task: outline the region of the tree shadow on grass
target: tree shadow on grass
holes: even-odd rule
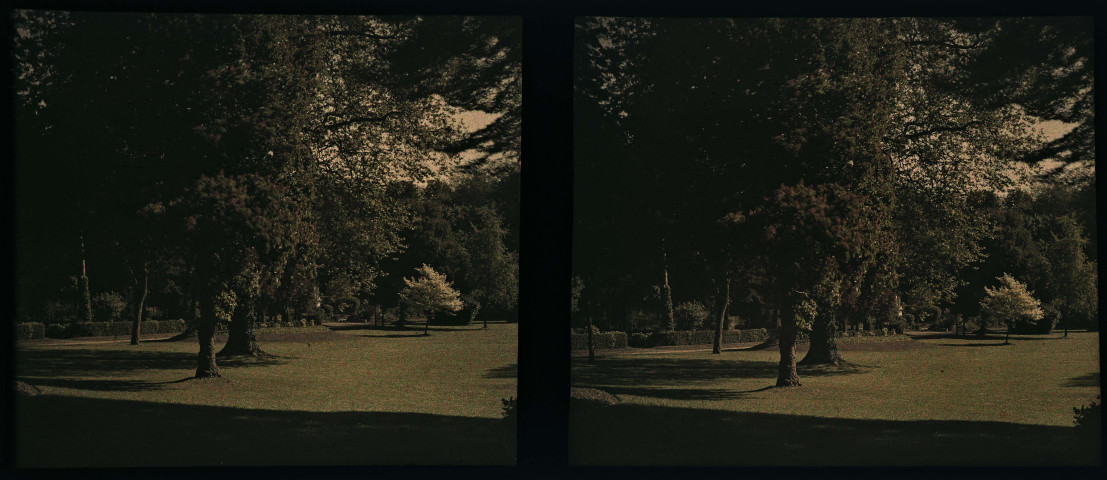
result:
[[[1062,386],[1067,387],[1097,387],[1101,385],[1100,373],[1089,373],[1084,375],[1068,379]]]
[[[731,360],[713,360],[693,358],[621,357],[597,357],[595,365],[587,365],[582,361],[574,359],[572,378],[574,384],[621,386],[635,387],[661,385],[678,385],[722,379],[753,378],[775,379],[778,374],[776,362],[741,361]],[[799,366],[798,371],[801,378],[805,376],[827,376],[865,373],[875,367],[847,363],[840,366]]]
[[[601,386],[593,387],[585,385],[577,385],[586,388],[595,388],[619,396],[627,395],[675,400],[692,400],[696,401],[709,400],[734,400],[747,398],[749,392],[743,392],[711,388],[661,388],[639,387],[623,387]]]
[[[483,378],[490,379],[513,379],[518,377],[518,363],[512,363],[512,364],[494,368],[487,370],[482,376]]]
[[[934,343],[933,345],[939,346],[960,347],[996,347],[1009,346],[1014,344],[1012,343],[1004,343],[1002,340],[998,343]]]
[[[294,465],[514,464],[515,434],[499,419],[407,413],[360,412],[312,412],[264,410],[42,395],[20,399],[16,407],[15,463],[20,467],[72,467]]]
[[[1006,333],[990,333],[983,335],[973,333],[969,333],[965,335],[960,335],[949,332],[941,332],[943,333],[919,334],[906,334],[911,338],[917,340],[930,340],[949,339],[982,341],[986,340],[1004,342],[1007,338]],[[1065,337],[1059,336],[1044,336],[1053,334],[1032,334],[1028,335],[1018,334],[1011,334],[1010,341],[1033,341],[1056,340],[1061,340]],[[935,344],[933,345],[961,346],[957,344]],[[983,346],[992,344],[980,344]]]
[[[42,377],[20,377],[20,380],[39,387],[44,386],[95,391],[114,391],[135,392],[156,390],[164,387],[166,383],[160,382],[148,382],[141,380],[124,380],[110,379],[106,380],[74,379]]]
[[[613,406],[580,405],[570,410],[570,465],[874,465],[1094,465],[1100,462],[1099,445],[1080,445],[1073,439],[1072,428],[995,422],[967,421],[901,421],[836,418],[622,404]]]
[[[71,348],[21,350],[17,352],[16,372],[19,376],[40,377],[54,377],[108,375],[147,370],[169,369],[196,369],[196,353],[176,352],[164,352],[141,350],[87,349]],[[270,355],[266,357],[230,357],[222,358],[217,361],[220,367],[261,367],[288,363],[289,358]]]
[[[393,325],[380,326],[366,323],[364,324],[340,325],[326,325],[326,327],[333,331],[363,330],[380,331],[409,332],[423,332],[425,327],[421,324]],[[483,328],[479,326],[464,328],[460,327],[444,328],[449,326],[440,326],[436,327],[433,325],[427,330],[432,331],[448,332],[476,330],[480,330]]]

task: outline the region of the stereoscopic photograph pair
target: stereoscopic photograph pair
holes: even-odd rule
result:
[[[562,38],[536,39],[521,16],[155,13],[10,10],[14,272],[8,464],[22,471],[59,468],[459,465],[494,466],[848,466],[1101,465],[1093,24],[1091,17],[574,17]],[[562,49],[571,60],[532,74],[531,41]],[[567,116],[523,115],[554,105]],[[568,158],[541,148],[559,138]],[[536,234],[539,228],[562,228],[564,237]],[[534,450],[562,452],[556,462]],[[565,195],[534,195],[540,186]]]

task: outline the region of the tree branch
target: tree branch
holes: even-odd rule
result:
[[[349,119],[325,125],[325,128],[330,129],[336,129],[358,123],[379,122],[398,115],[402,113],[396,109],[382,115],[374,116],[366,116],[349,118]]]
[[[948,42],[937,40],[912,40],[910,41],[904,41],[904,44],[908,46],[936,46],[962,50],[967,50],[979,48],[979,44],[968,45],[964,45]]]
[[[906,134],[906,139],[914,139],[936,133],[949,132],[960,132],[982,123],[976,119],[962,125],[956,126],[934,127],[914,133]],[[907,127],[911,124],[909,124],[904,126],[906,131]]]

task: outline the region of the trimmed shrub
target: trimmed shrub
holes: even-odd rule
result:
[[[677,330],[691,330],[709,327],[708,323],[710,314],[704,305],[699,302],[693,301],[688,302],[682,302],[674,307],[674,317]]]
[[[122,317],[128,306],[126,299],[120,294],[116,292],[103,292],[92,298],[91,302],[92,306],[93,316],[97,321],[104,321],[106,322],[119,321]]]
[[[696,345],[714,344],[714,331],[700,330],[698,331],[688,331],[656,332],[649,336],[649,346]],[[766,329],[748,329],[746,330],[727,330],[723,332],[723,343],[735,343],[764,341],[767,337]]]
[[[133,322],[77,322],[79,323],[51,325],[47,330],[46,334],[47,338],[57,338],[62,339],[79,337],[100,336],[130,336]],[[160,321],[152,320],[143,321],[140,327],[141,334],[158,334],[179,333],[185,330],[186,321],[179,320],[164,320]]]
[[[26,323],[20,323],[16,324],[16,340],[23,340],[40,339],[45,338],[45,325],[38,322],[30,322]]]
[[[624,332],[604,332],[602,333],[594,333],[593,338],[594,348],[599,349],[626,348],[628,345],[628,335]],[[587,350],[588,346],[587,334],[570,334],[571,350]]]

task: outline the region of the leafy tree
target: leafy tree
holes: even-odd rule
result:
[[[213,341],[216,322],[229,323],[232,327],[245,329],[246,353],[257,353],[249,331],[251,323],[233,318],[245,309],[253,308],[261,285],[271,275],[279,275],[288,260],[290,247],[301,242],[297,228],[299,208],[286,193],[287,189],[259,175],[220,176],[202,178],[171,206],[183,223],[183,238],[190,246],[188,259],[194,266],[198,280],[197,293],[201,315],[197,327],[200,348],[196,378],[219,376]]]
[[[1001,284],[996,288],[985,287],[986,296],[981,302],[981,310],[983,315],[990,320],[1002,322],[1007,325],[1007,334],[1004,344],[1009,343],[1010,331],[1021,325],[1027,325],[1031,326],[1043,318],[1043,312],[1040,306],[1040,302],[1032,296],[1032,292],[1028,291],[1026,285],[1006,273],[1001,277],[997,277]]]
[[[836,184],[807,185],[801,182],[793,186],[781,185],[775,194],[761,205],[747,212],[734,212],[725,219],[726,223],[756,232],[773,286],[780,293],[777,299],[781,313],[780,358],[777,386],[799,386],[796,370],[795,339],[798,331],[810,329],[839,307],[844,293],[854,288],[879,249],[874,243],[881,241],[864,198]]]
[[[404,278],[405,288],[400,293],[401,301],[406,305],[418,311],[424,312],[426,316],[424,335],[429,335],[429,326],[435,313],[439,311],[455,312],[463,308],[459,292],[453,289],[451,283],[447,281],[445,275],[437,272],[426,264],[416,270],[421,275],[415,279]]]
[[[104,292],[96,295],[92,299],[92,309],[94,313],[94,318],[109,322],[119,320],[127,307],[127,303],[124,297],[116,292]]]

